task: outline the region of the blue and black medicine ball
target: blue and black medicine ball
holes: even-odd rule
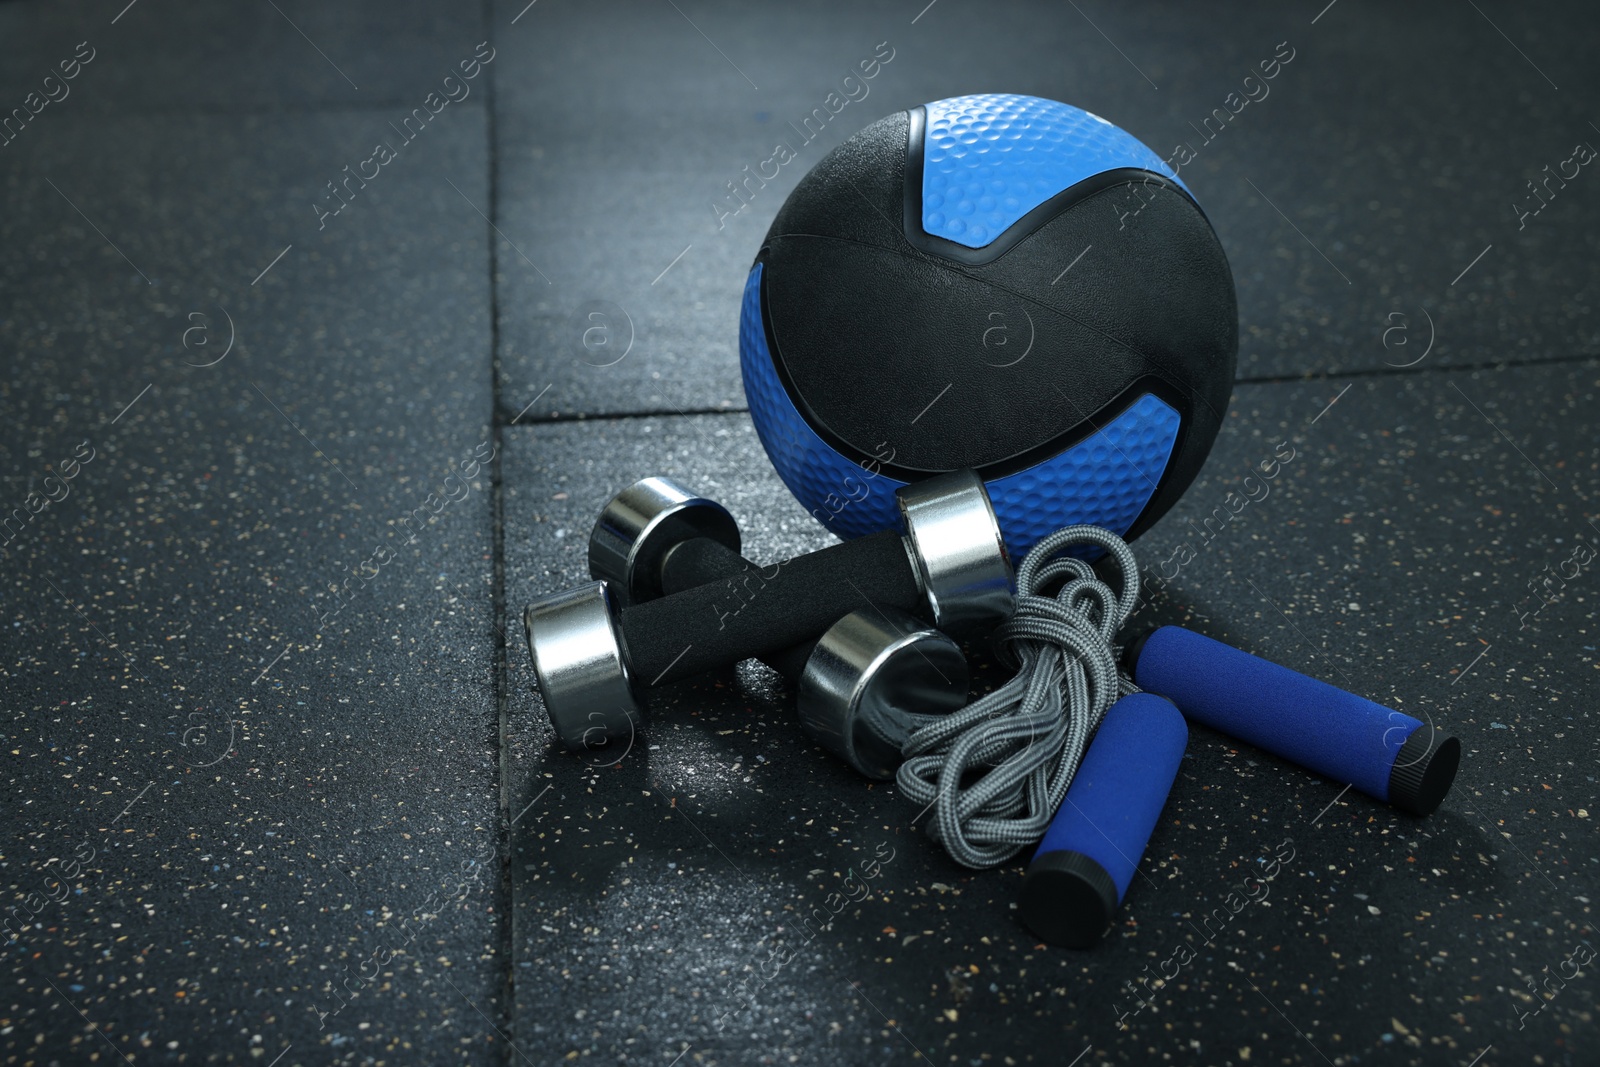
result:
[[[1177,173],[1131,134],[1092,114],[1059,102],[1021,95],[975,95],[942,100],[877,120],[829,153],[800,181],[775,218],[747,279],[741,314],[741,368],[751,415],[768,455],[791,492],[832,532],[847,538],[897,526],[894,489],[935,473],[974,467],[988,486],[1009,551],[1018,556],[1046,533],[1073,522],[1095,523],[1131,539],[1147,529],[1175,502],[1202,466],[1219,429],[1231,391],[1237,350],[1237,312],[1231,271],[1209,222]]]

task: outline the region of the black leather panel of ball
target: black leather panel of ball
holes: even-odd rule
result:
[[[907,143],[910,124],[908,114],[902,111],[875,121],[843,142],[814,166],[795,187],[769,227],[767,241],[778,235],[802,234],[835,237],[892,249],[908,248],[902,223]]]
[[[895,467],[924,473],[973,466],[990,478],[1037,446],[1078,428],[1147,369],[1152,361],[1115,339],[1037,303],[926,257],[828,238],[792,236],[770,240],[763,287],[769,338],[792,397],[813,428],[847,455],[865,458],[892,445]]]

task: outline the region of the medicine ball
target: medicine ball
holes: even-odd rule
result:
[[[789,489],[830,531],[847,538],[897,526],[894,489],[935,473],[973,467],[987,484],[1009,550],[1017,556],[1060,525],[1091,522],[1131,539],[1150,527],[1191,483],[1211,448],[1230,395],[1237,350],[1236,296],[1226,257],[1206,217],[1177,173],[1133,136],[1095,115],[1062,103],[1021,95],[975,95],[942,100],[877,120],[829,153],[800,181],[776,216],[748,275],[740,317],[741,371],[751,415],[767,453]]]

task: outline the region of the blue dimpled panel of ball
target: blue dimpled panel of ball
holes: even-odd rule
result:
[[[1020,554],[1049,533],[1069,524],[1092,523],[1122,535],[1133,525],[1156,490],[1176,442],[1181,420],[1178,412],[1153,394],[1143,394],[1098,432],[1030,468],[986,483],[1008,547]]]
[[[923,151],[922,227],[928,233],[974,249],[990,244],[1031,210],[1070,186],[1104,171],[1127,168],[1148,170],[1184,184],[1159,156],[1127,132],[1096,115],[1064,103],[1031,96],[1007,94],[985,94],[944,99],[927,104]]]
[[[1181,419],[1177,411],[1152,394],[1143,394],[1098,432],[1030,468],[986,483],[1007,547],[1017,559],[1046,534],[1075,523],[1091,523],[1125,535],[1153,495],[1176,442]],[[824,442],[797,409],[780,380],[766,340],[760,293],[764,264],[757,264],[747,277],[740,317],[740,353],[743,382],[753,424],[780,478],[806,509],[836,536],[846,539],[900,527],[894,492],[906,483],[880,473],[874,476]]]

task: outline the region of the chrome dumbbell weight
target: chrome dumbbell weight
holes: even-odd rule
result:
[[[575,750],[630,732],[641,715],[639,693],[659,685],[756,656],[777,656],[822,634],[849,611],[879,612],[880,635],[873,641],[895,641],[891,610],[920,614],[940,629],[959,633],[991,627],[1009,615],[1014,599],[1013,577],[994,514],[980,479],[972,472],[953,472],[902,488],[897,494],[906,533],[882,532],[793,558],[762,573],[762,586],[730,617],[727,591],[714,582],[693,584],[655,599],[623,606],[623,590],[654,589],[646,572],[661,576],[660,565],[647,562],[661,556],[670,575],[677,559],[687,575],[705,576],[710,572],[688,565],[698,550],[736,558],[734,524],[710,516],[709,509],[646,505],[620,528],[635,531],[616,538],[602,572],[623,575],[615,592],[605,579],[532,602],[524,612],[525,633],[547,710],[562,742]],[[860,661],[867,645],[836,656],[844,679],[865,670],[886,679],[893,673]],[[674,526],[699,536],[667,535]]]

